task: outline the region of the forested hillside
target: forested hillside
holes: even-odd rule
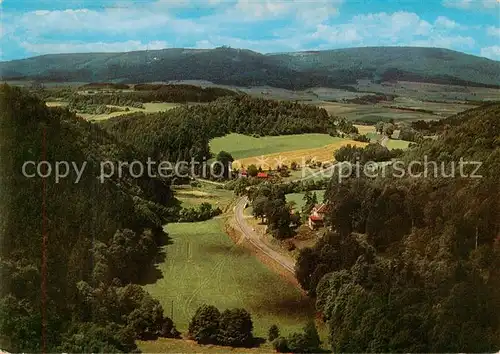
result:
[[[19,89],[3,85],[0,89],[0,151],[0,175],[2,194],[0,205],[0,228],[1,236],[0,259],[0,347],[11,352],[111,352],[136,350],[134,339],[161,335],[168,336],[175,335],[171,321],[163,315],[162,307],[137,285],[158,255],[158,246],[168,241],[162,227],[179,208],[167,181],[146,177],[133,180],[124,168],[122,178],[117,174],[101,183],[98,178],[99,164],[103,161],[130,161],[137,156],[133,150],[123,146],[113,137],[98,127],[83,120],[66,110],[46,107],[43,102]],[[77,184],[73,173],[57,182],[53,176],[43,179],[39,177],[28,178],[21,173],[25,161],[50,161],[53,170],[56,161],[88,165]],[[46,166],[39,171],[49,173]]]
[[[399,80],[417,81],[475,86],[490,85],[497,87],[500,80],[500,62],[449,50],[436,48],[396,47],[373,47],[276,54],[263,54],[247,50],[221,47],[210,50],[205,50],[174,48],[170,49],[141,51],[125,53],[97,53],[48,55],[0,63],[0,78],[4,80],[11,79],[21,79],[51,81],[115,82],[126,83],[152,82],[178,80],[205,80],[220,84],[243,86],[261,86],[266,85],[296,90],[314,87],[340,87],[351,84],[356,84],[357,79],[364,79],[384,81]]]
[[[434,176],[433,166],[427,176],[394,178],[392,172],[386,172],[387,177],[369,178],[350,178],[338,183],[334,177],[325,195],[330,208],[328,219],[334,231],[327,235],[313,248],[303,250],[298,258],[297,277],[303,288],[317,297],[317,308],[329,328],[331,345],[334,352],[486,352],[498,351],[500,344],[500,298],[498,290],[500,283],[500,195],[498,173],[500,169],[500,104],[492,104],[461,113],[456,125],[445,130],[437,141],[428,140],[404,154],[401,160],[407,164],[413,161],[437,161],[439,171],[443,162],[449,176],[452,163],[458,163],[462,157],[466,161],[482,161],[482,166],[477,172],[482,178],[460,177],[458,164],[455,177]],[[467,165],[462,169],[469,177],[476,165]]]
[[[254,98],[247,96],[238,96],[234,97],[224,97],[205,105],[197,105],[172,109],[166,112],[154,114],[132,114],[111,119],[103,123],[103,127],[122,141],[128,142],[139,151],[154,159],[163,159],[171,161],[191,161],[191,159],[201,162],[210,158],[209,145],[209,140],[232,132],[250,135],[281,135],[307,133],[330,133],[335,135],[340,125],[343,130],[348,123],[329,116],[325,110],[312,105],[308,105],[285,101],[283,102]]]

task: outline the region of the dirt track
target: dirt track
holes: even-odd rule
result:
[[[295,274],[295,261],[291,258],[281,254],[272,249],[261,240],[256,232],[254,232],[251,226],[246,223],[244,213],[245,206],[248,202],[248,197],[243,197],[238,200],[234,209],[236,224],[246,239],[259,251],[276,263],[286,271],[293,275]]]

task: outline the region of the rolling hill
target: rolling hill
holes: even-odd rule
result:
[[[400,80],[474,86],[489,86],[498,87],[500,80],[500,62],[445,49],[412,47],[373,47],[272,54],[263,54],[248,50],[222,47],[209,50],[174,48],[170,49],[115,53],[55,54],[5,62],[0,62],[0,79],[5,80],[21,79],[51,81],[113,82],[130,83],[181,80],[205,80],[220,84],[243,86],[258,86],[265,85],[290,89],[301,89],[320,86],[327,87],[340,87],[356,83],[360,79],[368,79],[376,81]]]

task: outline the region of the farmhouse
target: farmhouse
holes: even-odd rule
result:
[[[312,210],[308,220],[309,228],[312,230],[316,230],[319,228],[324,226],[324,219],[328,208],[326,204],[322,203],[323,204],[318,204],[314,206]]]
[[[264,172],[260,172],[257,174],[257,178],[266,179],[268,179],[270,177],[268,173]]]

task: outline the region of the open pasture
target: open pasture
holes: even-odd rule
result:
[[[278,324],[285,335],[291,332],[300,331],[304,324],[314,316],[314,302],[301,293],[298,289],[265,266],[249,251],[231,240],[223,231],[224,219],[213,219],[205,222],[169,224],[166,229],[171,239],[171,244],[163,247],[166,253],[166,260],[156,266],[162,277],[151,284],[145,285],[145,289],[161,302],[166,315],[170,316],[173,307],[173,319],[178,329],[183,333],[187,331],[189,322],[198,307],[205,303],[214,305],[221,309],[243,307],[251,313],[254,324],[254,335],[266,338],[268,328],[273,324]]]
[[[229,190],[219,189],[212,185],[204,184],[203,188],[187,186],[179,187],[175,188],[175,195],[184,207],[192,207],[197,206],[203,203],[210,203],[215,207],[226,208],[230,204],[234,197],[233,192]]]
[[[268,136],[256,138],[251,136],[233,133],[222,137],[216,138],[211,140],[210,145],[211,150],[215,155],[222,150],[226,151],[232,154],[233,158],[240,159],[259,155],[263,155],[301,149],[318,148],[336,142],[339,138],[332,137],[327,134],[302,134],[296,135]]]
[[[294,161],[300,165],[302,165],[308,160],[313,160],[323,162],[333,161],[333,153],[341,147],[349,144],[355,146],[366,146],[367,143],[360,142],[349,139],[335,138],[335,142],[329,144],[319,148],[301,149],[282,152],[239,159],[233,162],[233,167],[236,168],[247,167],[252,164],[253,164],[264,169],[274,169],[281,165],[289,165]]]

